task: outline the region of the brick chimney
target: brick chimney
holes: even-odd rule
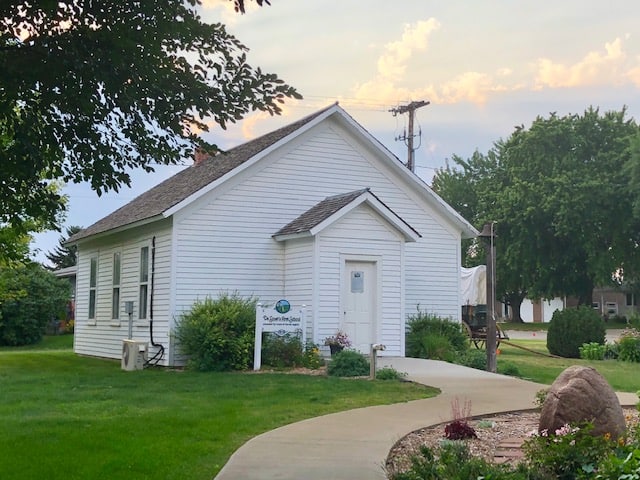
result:
[[[209,157],[209,154],[207,153],[202,149],[198,147],[197,146],[194,152],[194,162],[193,166],[197,166],[200,164]]]

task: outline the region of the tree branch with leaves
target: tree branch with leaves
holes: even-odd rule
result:
[[[2,163],[0,178],[0,223],[20,228],[32,219],[56,226],[64,206],[58,193],[48,188],[53,181],[89,182],[98,195],[130,184],[129,172],[136,167],[151,172],[155,164],[175,164],[192,155],[196,147],[215,153],[216,146],[205,142],[199,133],[208,131],[211,120],[223,129],[255,109],[275,115],[281,113],[281,104],[288,98],[301,98],[297,91],[275,75],[250,66],[247,61],[247,48],[219,23],[205,24],[198,13],[200,1],[130,2],[95,2],[88,0],[26,2],[11,0],[0,4],[0,156]],[[239,10],[244,12],[244,2],[238,2]]]

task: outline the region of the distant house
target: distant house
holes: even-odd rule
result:
[[[602,317],[606,319],[618,316],[627,318],[639,312],[638,305],[639,297],[631,290],[626,288],[622,287],[598,287],[594,288],[592,298],[592,307],[601,314]],[[568,299],[568,305],[573,305],[576,303],[575,299]]]
[[[80,354],[118,358],[122,351],[122,339],[127,337],[129,315],[124,312],[124,302],[133,300],[133,338],[163,345],[163,366],[182,362],[171,332],[177,320],[196,300],[226,292],[255,296],[267,304],[285,298],[293,305],[306,305],[307,337],[317,343],[344,328],[357,348],[368,353],[370,343],[385,343],[385,355],[404,355],[405,319],[419,309],[460,320],[460,239],[476,236],[478,232],[340,107],[335,104],[282,128],[223,153],[199,161],[72,237],[69,242],[78,245],[75,351]],[[159,349],[151,345],[150,356]]]

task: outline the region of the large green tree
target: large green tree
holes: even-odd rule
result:
[[[199,0],[98,2],[86,0],[24,2],[9,0],[0,3],[0,217],[0,223],[25,230],[30,220],[55,226],[64,207],[58,192],[47,187],[52,181],[89,182],[98,194],[130,184],[129,170],[136,167],[150,172],[156,163],[173,164],[190,155],[197,146],[213,152],[215,146],[205,143],[198,134],[212,121],[223,128],[255,109],[278,115],[284,98],[299,98],[299,94],[275,75],[250,66],[247,62],[247,48],[225,30],[225,25],[204,23],[198,13]],[[235,4],[243,12],[244,1]]]
[[[503,142],[498,142],[486,155],[477,151],[467,160],[455,154],[452,159],[453,165],[438,171],[433,180],[432,188],[462,215],[474,224],[480,231],[484,225],[493,221],[495,216],[493,194],[495,177],[500,176],[501,166],[499,152]],[[501,250],[496,259],[497,282],[497,291],[501,301],[511,306],[514,321],[521,322],[520,307],[527,294],[526,282],[518,265],[519,256],[505,256]],[[463,266],[472,267],[486,262],[486,244],[481,239],[463,240]],[[501,247],[509,243],[507,239],[509,233],[501,223],[498,243]]]
[[[631,214],[633,197],[627,172],[632,159],[639,127],[633,119],[628,119],[625,110],[602,113],[597,109],[589,108],[583,114],[561,116],[554,114],[536,118],[529,128],[518,127],[507,140],[498,142],[490,152],[496,162],[486,162],[487,170],[476,168],[467,171],[466,178],[476,177],[468,184],[475,194],[475,219],[479,224],[494,220],[497,224],[497,274],[498,288],[504,298],[515,303],[527,292],[531,297],[576,296],[584,304],[590,304],[593,286],[610,284],[612,275],[622,266],[630,276],[636,271],[638,251],[638,224]],[[450,172],[440,171],[433,185],[441,184],[452,176]],[[447,199],[447,190],[440,190],[441,194]]]
[[[28,262],[10,267],[0,265],[0,345],[24,345],[36,343],[41,339],[49,324],[56,321],[65,314],[65,308],[70,298],[71,290],[69,282],[63,279],[59,279],[35,262]]]

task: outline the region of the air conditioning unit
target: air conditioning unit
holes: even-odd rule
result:
[[[123,341],[121,365],[122,370],[128,371],[141,370],[143,369],[148,357],[148,342],[136,341],[137,340],[124,339]]]

